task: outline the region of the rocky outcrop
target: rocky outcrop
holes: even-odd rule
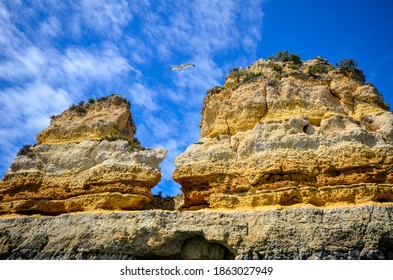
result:
[[[71,107],[59,116],[54,117],[50,126],[37,136],[37,144],[33,146],[25,146],[14,160],[6,174],[0,182],[0,213],[38,213],[52,215],[69,212],[102,209],[144,209],[152,197],[150,189],[160,181],[161,175],[158,165],[165,157],[166,150],[162,148],[150,149],[142,148],[134,137],[135,128],[129,108],[130,104],[122,97],[118,95],[114,95]]]
[[[180,183],[185,194],[185,207],[206,206],[217,208],[253,207],[267,205],[290,205],[300,203],[307,203],[320,206],[336,203],[361,203],[369,201],[384,202],[393,201],[393,115],[373,85],[364,83],[364,77],[359,69],[352,67],[336,69],[325,60],[319,58],[305,62],[260,60],[245,69],[235,69],[230,72],[223,87],[216,87],[209,91],[205,98],[202,112],[201,137],[198,142],[188,147],[186,151],[176,158],[173,178]]]
[[[51,125],[38,134],[37,139],[37,144],[56,144],[77,143],[88,140],[117,139],[123,139],[130,142],[134,141],[134,136],[136,130],[131,113],[129,109],[131,104],[119,95],[111,95],[113,96],[99,98],[96,102],[93,98],[86,103],[81,102],[79,105],[73,105],[59,116],[52,116]]]
[[[393,259],[393,221],[391,216],[393,204],[389,203],[384,205],[371,205],[348,207],[324,208],[308,206],[302,207],[263,208],[256,211],[237,212],[225,211],[146,211],[67,214],[51,217],[38,216],[2,217],[0,221],[0,259],[7,259]]]

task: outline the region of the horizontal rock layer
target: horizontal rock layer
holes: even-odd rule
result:
[[[263,208],[256,211],[239,212],[223,211],[170,212],[166,211],[110,212],[68,214],[52,217],[33,216],[27,217],[11,217],[3,216],[0,220],[0,259],[234,259],[393,259],[393,222],[392,218],[393,204],[387,203],[348,207],[323,208],[307,207]]]
[[[71,143],[60,145],[50,145],[42,144],[31,148],[32,156],[19,156],[15,159],[7,173],[0,183],[0,193],[2,201],[0,205],[0,212],[56,214],[67,212],[97,209],[143,209],[153,196],[149,190],[159,182],[161,175],[158,165],[165,157],[166,151],[161,148],[141,150],[131,146],[126,140],[110,141],[84,141],[80,143]]]
[[[198,142],[189,146],[185,152],[176,158],[173,178],[180,183],[185,194],[185,207],[204,205],[215,207],[253,206],[277,204],[287,205],[305,202],[317,205],[324,205],[336,202],[392,201],[393,173],[393,115],[378,92],[372,85],[341,73],[323,60],[316,59],[295,67],[287,63],[259,60],[250,67],[230,72],[224,86],[212,89],[205,98],[202,114],[201,137]],[[307,73],[315,66],[325,70],[313,75]],[[238,194],[240,199],[234,199],[233,194]]]

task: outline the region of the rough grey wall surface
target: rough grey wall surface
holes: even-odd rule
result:
[[[393,259],[393,203],[347,207],[326,208],[302,207],[239,212],[221,211],[202,211],[188,212],[155,210],[126,212],[108,212],[65,214],[57,216],[25,216],[0,218],[0,259],[235,259]]]

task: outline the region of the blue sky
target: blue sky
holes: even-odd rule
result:
[[[161,167],[165,175],[161,182],[153,191],[176,195],[180,187],[169,179],[174,168],[173,159],[189,145],[198,141],[201,107],[207,90],[216,85],[222,85],[229,70],[235,67],[245,67],[259,58],[265,58],[281,50],[299,54],[305,60],[321,55],[333,63],[345,58],[354,58],[366,75],[366,80],[374,83],[389,104],[393,106],[393,21],[392,17],[393,5],[389,0],[360,1],[262,0],[249,1],[243,0],[147,1],[87,1],[40,1],[0,0],[0,177],[5,173],[20,147],[26,144],[33,144],[38,132],[49,125],[49,116],[61,113],[73,103],[118,92],[132,102],[131,110],[137,127],[136,136],[145,147],[165,147],[169,152]],[[197,66],[183,73],[168,71],[172,65],[193,62]]]

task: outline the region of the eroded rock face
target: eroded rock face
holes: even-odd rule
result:
[[[328,208],[316,207],[283,207],[279,209],[264,207],[256,211],[133,211],[65,214],[52,217],[32,216],[0,217],[0,259],[187,259],[393,259],[393,221],[391,216],[393,204],[389,203],[383,205],[375,203],[372,205]]]
[[[93,210],[98,209],[143,209],[152,198],[151,189],[160,181],[161,175],[158,165],[164,158],[167,152],[164,148],[148,149],[142,148],[134,137],[135,127],[131,115],[128,102],[120,96],[115,95],[87,104],[80,108],[80,112],[70,109],[54,119],[49,127],[39,134],[37,138],[38,144],[27,148],[19,155],[15,159],[0,183],[0,213],[37,213],[53,215],[68,212]]]
[[[309,203],[320,206],[336,202],[355,203],[370,201],[393,201],[393,115],[374,86],[365,83],[356,76],[345,75],[321,59],[315,59],[296,66],[286,63],[260,60],[245,69],[231,71],[224,86],[213,88],[206,96],[202,112],[201,137],[198,143],[192,145],[175,160],[176,168],[172,177],[180,183],[185,194],[185,208],[204,204],[214,208],[223,207],[227,208],[282,204]]]
[[[131,113],[129,109],[130,103],[119,95],[110,95],[112,96],[100,98],[95,102],[88,102],[82,105],[75,105],[58,116],[54,116],[50,126],[38,134],[37,139],[37,144],[55,144],[76,143],[87,140],[101,140],[104,138],[121,138],[129,141],[133,141],[136,130]]]

